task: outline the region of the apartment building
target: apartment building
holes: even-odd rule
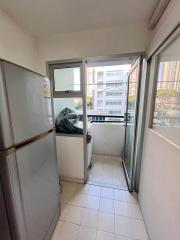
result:
[[[128,84],[128,73],[130,68],[130,64],[125,66],[122,65],[118,66],[114,66],[92,67],[88,67],[88,93],[87,97],[92,100],[92,104],[89,104],[88,113],[98,115],[107,115],[111,116],[116,115],[123,116],[126,111],[127,92]]]

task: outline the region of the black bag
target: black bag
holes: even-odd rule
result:
[[[56,131],[57,133],[74,134],[83,134],[83,129],[76,126],[75,125],[78,121],[79,120],[79,116],[72,110],[68,108],[66,108],[62,110],[56,118],[55,123]]]

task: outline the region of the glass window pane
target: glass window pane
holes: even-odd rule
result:
[[[180,144],[180,37],[177,39],[159,55],[159,63],[157,81],[156,93],[154,113],[153,120],[153,128],[164,136],[175,142],[176,144]]]
[[[80,67],[70,67],[68,68],[54,69],[54,75],[55,91],[80,91]]]
[[[88,67],[87,76],[87,113],[88,115],[104,116],[115,117],[119,116],[123,117],[126,110],[127,91],[128,75],[131,65],[129,64],[124,64],[122,65],[102,66]],[[122,119],[124,118],[119,118]]]
[[[78,114],[81,115],[83,114],[83,102],[82,98],[54,98],[54,112],[55,118],[64,108],[68,108],[74,111]]]
[[[72,134],[82,134],[83,126],[83,102],[82,98],[54,98],[54,111],[56,126],[56,131],[61,133]],[[57,126],[57,119],[62,119],[62,113],[67,115],[65,115],[66,120],[59,121],[58,129]],[[61,116],[60,118],[58,117]]]

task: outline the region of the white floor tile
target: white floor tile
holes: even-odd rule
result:
[[[62,229],[60,233],[59,238],[58,240],[77,240],[78,238],[79,230],[79,226],[75,224],[65,222],[62,227]]]
[[[100,201],[100,211],[105,212],[111,213],[114,214],[114,203],[112,199],[101,198]]]
[[[63,206],[62,207],[61,209],[60,220],[65,220],[65,218],[67,215],[70,208],[70,205],[67,204]]]
[[[112,214],[100,212],[99,215],[98,224],[98,228],[99,230],[103,230],[105,231],[114,233],[114,215]]]
[[[79,224],[81,223],[82,216],[84,208],[75,206],[70,206],[69,210],[65,218],[65,221],[72,223]]]
[[[122,158],[120,156],[116,156],[112,155],[113,156],[109,155],[105,155],[104,158],[106,160],[112,159],[110,160],[112,161],[116,161],[114,162],[122,163]]]
[[[139,205],[135,204],[127,203],[128,202],[123,202],[115,200],[114,199],[114,204],[115,214],[124,216],[133,218],[142,220],[142,216],[141,211]]]
[[[89,183],[95,184],[99,184],[103,186],[113,187],[124,188],[122,189],[127,189],[127,186],[123,170],[122,161],[120,157],[109,156],[99,155],[95,155],[93,156],[94,162],[92,169],[90,171],[90,176]]]
[[[114,189],[114,199],[117,200],[130,203],[138,204],[138,202],[137,197],[135,193],[130,193],[127,191],[120,190],[118,189]]]
[[[74,197],[74,192],[73,192],[65,191],[67,192],[63,192],[61,195],[61,201],[62,205],[69,204],[70,202]]]
[[[92,183],[99,183],[104,181],[103,174],[103,170],[99,170],[93,169],[95,170],[91,170],[93,171],[92,174],[92,181],[91,179]]]
[[[100,186],[90,185],[89,186],[89,190],[88,194],[94,196],[100,197],[101,187]]]
[[[76,189],[78,184],[76,183],[66,182],[62,181],[61,183],[62,185],[62,189],[63,193],[68,193],[66,192],[71,193],[75,193]]]
[[[148,240],[148,238],[144,223],[143,222],[143,221],[138,220],[130,218],[119,216],[115,216],[115,233],[118,235],[120,235],[135,239],[142,240]]]
[[[90,209],[85,209],[83,213],[81,224],[81,225],[94,228],[97,228],[98,218],[98,211],[97,211]]]
[[[64,223],[62,221],[58,221],[57,225],[56,226],[55,230],[51,239],[52,240],[59,240],[60,238],[60,233],[62,229]]]
[[[96,240],[116,240],[115,237],[116,236],[112,233],[110,233],[98,230],[97,233],[97,235]]]
[[[89,185],[87,184],[78,184],[76,189],[76,193],[81,194],[88,194],[89,189]]]
[[[88,195],[87,206],[87,208],[97,210],[99,210],[99,206],[100,198],[93,196]]]
[[[96,229],[89,228],[84,226],[81,226],[79,230],[78,239],[79,240],[96,240]]]
[[[61,194],[61,213],[60,220],[57,225],[51,240],[148,240],[148,238],[136,194],[131,194],[127,191],[99,186],[86,184],[76,184],[63,182],[63,194]],[[102,178],[100,183],[104,184],[109,181],[108,185],[111,181],[111,174],[113,174],[113,181],[118,185],[120,180],[121,187],[124,182],[122,169],[119,169],[119,161],[117,164],[117,159],[113,158],[108,159],[104,156],[98,156],[99,160],[95,168],[91,174],[98,178],[98,177]],[[118,177],[120,170],[122,175],[123,176]],[[102,167],[103,162],[103,171],[100,170]],[[107,162],[111,159],[111,163]],[[100,176],[97,174],[101,173]]]
[[[88,195],[84,194],[76,194],[72,200],[71,199],[70,204],[77,206],[83,207],[87,207],[88,199]]]
[[[97,154],[93,154],[93,156],[92,156],[95,161],[97,160],[100,161],[104,161],[104,155]]]
[[[113,199],[113,194],[114,196],[113,189],[112,188],[104,187],[102,187],[101,190],[101,197],[106,198]]]

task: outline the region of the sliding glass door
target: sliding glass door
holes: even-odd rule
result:
[[[128,79],[128,88],[127,101],[127,105],[125,123],[125,135],[123,164],[128,185],[129,191],[133,191],[133,175],[134,157],[134,153],[136,141],[136,134],[137,122],[138,110],[139,90],[140,81],[141,63],[141,58],[139,58],[133,65],[130,71]]]

